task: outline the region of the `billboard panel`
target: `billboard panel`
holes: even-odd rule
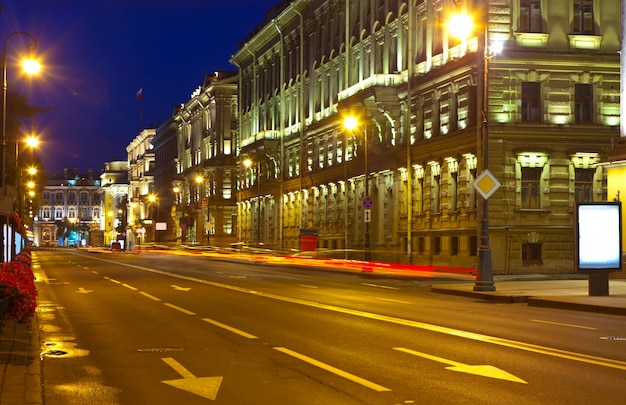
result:
[[[575,236],[576,270],[582,272],[607,271],[621,271],[621,202],[603,202],[601,203],[577,203],[575,207]]]

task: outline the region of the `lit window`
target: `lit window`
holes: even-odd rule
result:
[[[580,169],[576,168],[575,171],[575,202],[589,202],[593,201],[593,179],[594,169]]]
[[[524,82],[522,85],[522,121],[527,122],[540,122],[541,117],[540,110],[540,91],[541,87],[539,82]]]
[[[532,209],[535,208],[540,208],[540,178],[542,169],[540,168],[522,167],[521,172],[522,176],[521,181],[521,198],[522,208]]]
[[[589,34],[593,34],[595,30],[594,29],[593,0],[574,0],[573,5],[573,32],[576,33]]]
[[[518,31],[528,33],[538,33],[542,32],[542,21],[540,0],[520,0],[520,11]]]
[[[593,90],[592,85],[588,84],[575,84],[575,123],[593,123]]]

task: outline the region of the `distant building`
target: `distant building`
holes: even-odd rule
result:
[[[132,246],[152,241],[154,234],[154,223],[153,218],[156,208],[156,201],[150,201],[154,197],[154,178],[155,156],[152,141],[156,133],[156,129],[144,129],[126,148],[128,156],[128,182],[127,241]]]
[[[101,203],[100,230],[102,234],[102,242],[99,244],[93,243],[94,245],[111,246],[112,241],[124,240],[125,236],[127,220],[128,182],[128,161],[112,161],[106,163],[105,167],[100,176],[100,196]]]
[[[33,241],[36,246],[74,246],[91,244],[91,232],[100,229],[101,216],[100,179],[95,177],[91,169],[85,174],[80,174],[76,168],[70,169],[65,168],[62,172],[58,172],[48,176],[47,184],[44,186],[39,214],[35,219]]]
[[[190,99],[175,110],[171,118],[159,128],[153,141],[157,158],[155,170],[156,197],[158,201],[162,220],[167,221],[168,229],[162,232],[164,239],[174,237],[179,243],[227,246],[237,241],[237,200],[236,185],[238,174],[236,147],[238,116],[237,91],[237,73],[220,71],[206,76],[203,84],[192,93]],[[168,212],[168,219],[162,216]]]

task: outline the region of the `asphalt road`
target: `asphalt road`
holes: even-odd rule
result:
[[[626,393],[626,328],[623,317],[533,307],[517,304],[497,304],[430,292],[430,285],[446,280],[380,277],[368,273],[356,274],[214,260],[209,258],[159,254],[95,254],[77,250],[35,251],[35,273],[38,280],[40,337],[42,341],[45,405],[102,404],[399,404],[579,404],[624,402]]]

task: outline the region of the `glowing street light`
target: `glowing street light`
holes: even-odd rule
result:
[[[370,224],[371,218],[369,214],[371,207],[371,199],[369,189],[368,151],[368,134],[366,126],[364,122],[362,126],[363,131],[364,145],[364,164],[365,186],[365,195],[363,203],[365,211],[364,217],[365,225],[365,244],[364,261],[372,261],[370,238]],[[360,124],[357,118],[353,116],[348,116],[344,118],[343,126],[349,131],[353,131],[359,128]]]
[[[258,218],[257,231],[257,244],[261,245],[261,201],[260,178],[260,161],[257,161],[256,170],[257,195],[257,214]],[[250,158],[246,158],[243,163],[246,168],[251,168],[254,162]],[[251,225],[251,231],[252,229],[252,223]]]
[[[3,98],[2,131],[2,184],[5,188],[5,193],[7,193],[6,186],[6,144],[7,140],[6,127],[7,103],[7,89],[8,85],[7,80],[7,45],[10,39],[18,35],[26,35],[31,41],[29,47],[32,53],[37,47],[37,42],[33,35],[24,31],[17,31],[11,33],[5,38],[3,46],[2,62],[3,76]],[[29,59],[22,62],[22,67],[27,74],[35,74],[39,72],[41,68],[41,65],[33,59]]]
[[[484,26],[478,33],[477,65],[479,68],[477,77],[479,82],[478,89],[483,92],[477,101],[477,107],[482,113],[482,120],[481,125],[477,125],[477,146],[483,155],[479,161],[483,173],[488,173],[488,165],[489,113],[488,109],[489,65],[489,60],[499,49],[497,43],[489,47],[488,28],[488,5],[479,5],[480,15]],[[495,291],[491,250],[489,243],[488,200],[483,197],[482,208],[477,211],[477,226],[479,238],[477,276],[474,287],[474,291]],[[452,34],[460,37],[463,42],[472,32],[466,28],[474,25],[464,14],[459,14],[451,20],[449,26]]]

